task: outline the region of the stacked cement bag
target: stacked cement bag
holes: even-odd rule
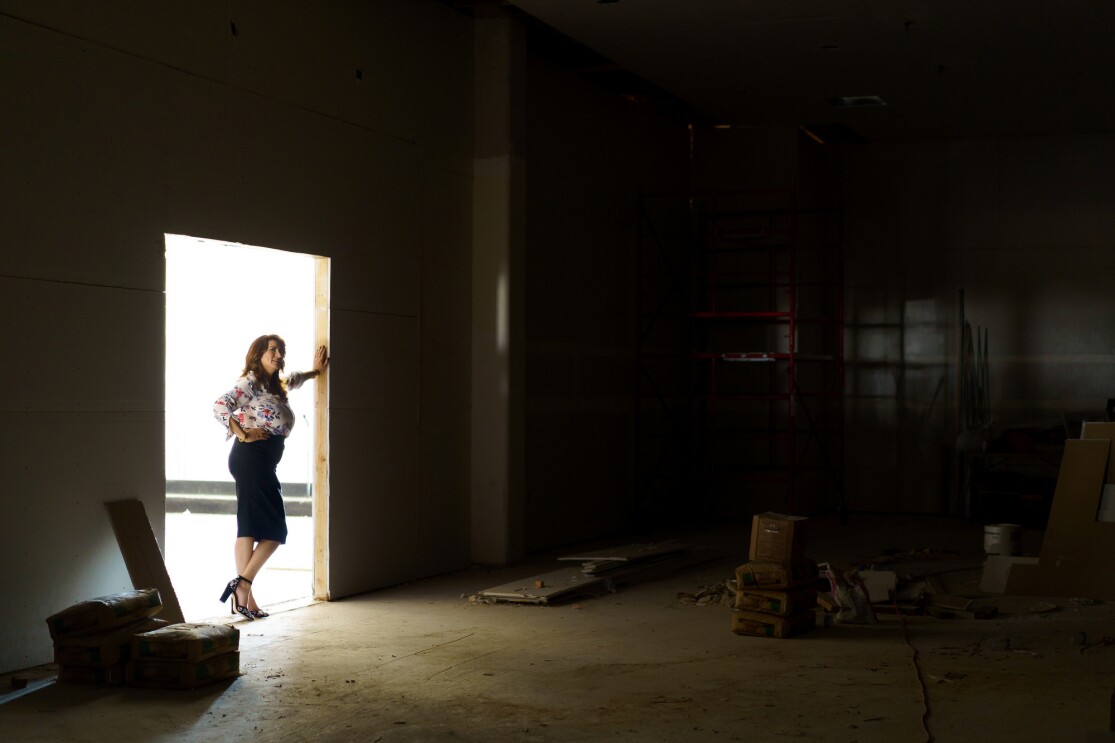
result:
[[[59,682],[116,685],[124,684],[132,637],[137,634],[166,626],[166,622],[152,618],[163,609],[158,589],[141,589],[83,601],[47,618],[48,629],[54,642],[55,661],[59,666]]]
[[[737,634],[779,638],[789,637],[811,630],[815,625],[817,564],[804,556],[806,518],[767,512],[753,516],[749,561],[736,569],[737,591],[731,630]]]
[[[215,625],[180,623],[136,635],[131,639],[131,659],[127,662],[126,677],[128,685],[150,688],[187,689],[239,676],[239,631],[231,625]]]

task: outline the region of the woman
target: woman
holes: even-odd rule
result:
[[[287,400],[287,390],[297,389],[308,379],[318,377],[326,371],[330,360],[324,345],[316,350],[312,372],[296,372],[284,381],[279,374],[285,367],[286,345],[278,335],[264,335],[253,341],[246,355],[244,369],[234,388],[220,397],[214,404],[214,415],[227,429],[227,438],[236,437],[229,456],[229,469],[236,483],[237,507],[237,536],[234,549],[237,576],[227,584],[220,599],[222,603],[231,596],[232,610],[250,620],[269,616],[255,603],[250,587],[258,572],[287,536],[284,505],[276,468],[283,454],[285,439],[296,421]]]

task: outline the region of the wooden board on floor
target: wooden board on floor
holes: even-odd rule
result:
[[[134,588],[157,588],[164,606],[158,617],[173,624],[184,622],[184,617],[144,507],[141,501],[133,499],[105,503],[112,525]]]
[[[591,590],[605,590],[605,579],[585,576],[579,569],[564,568],[559,570],[523,578],[478,592],[479,596],[491,600],[542,604]]]

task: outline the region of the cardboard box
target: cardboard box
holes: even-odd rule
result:
[[[745,589],[737,590],[735,608],[739,610],[763,612],[786,616],[815,607],[817,602],[817,592],[814,586],[807,586],[787,591],[776,591]]]
[[[60,665],[93,666],[109,666],[122,663],[129,659],[132,637],[137,634],[154,630],[166,625],[165,621],[153,618],[147,618],[103,633],[60,638],[54,645],[54,662]]]
[[[805,525],[808,518],[768,512],[753,516],[750,542],[749,559],[753,561],[792,563],[802,560],[805,546]]]
[[[51,616],[46,619],[51,638],[56,641],[60,638],[103,632],[136,622],[159,613],[163,607],[158,589],[141,589],[83,601]]]
[[[739,587],[763,590],[784,590],[804,585],[814,585],[818,576],[817,564],[813,560],[805,559],[798,562],[792,563],[750,561],[736,568],[736,576]]]
[[[229,625],[180,623],[136,635],[131,640],[131,659],[136,660],[152,659],[157,660],[195,662],[227,653],[238,651],[239,631],[236,627]]]
[[[809,631],[815,626],[816,619],[814,610],[808,609],[789,616],[782,616],[758,612],[744,611],[734,611],[731,626],[732,632],[742,635],[776,638],[786,638]]]
[[[148,659],[128,660],[126,668],[126,681],[128,685],[147,688],[178,689],[189,689],[226,679],[239,676],[239,652],[230,652],[195,662],[173,661]]]

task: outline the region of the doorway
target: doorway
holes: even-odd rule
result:
[[[237,382],[250,341],[263,334],[278,333],[288,344],[286,374],[311,368],[315,347],[328,343],[328,258],[188,236],[166,234],[166,361],[165,438],[166,518],[164,558],[186,621],[198,621],[227,615],[228,609],[217,602],[222,586],[235,575],[233,545],[236,534],[236,488],[226,465],[231,444],[213,415],[213,402]],[[256,598],[267,610],[300,605],[324,594],[326,557],[323,549],[327,474],[324,470],[328,405],[326,376],[289,393],[296,420],[278,468],[289,530],[288,540],[268,562],[252,587]]]

